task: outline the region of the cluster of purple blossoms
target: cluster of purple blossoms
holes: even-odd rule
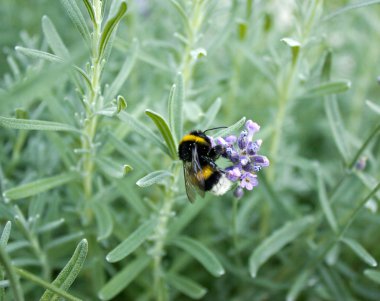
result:
[[[262,141],[261,139],[252,141],[254,134],[258,132],[260,128],[259,125],[251,120],[248,120],[245,125],[245,129],[240,133],[239,137],[232,135],[224,138],[218,137],[215,141],[215,145],[221,148],[221,155],[230,161],[233,165],[224,169],[226,176],[230,181],[238,183],[233,195],[238,198],[242,197],[244,193],[244,189],[251,190],[258,185],[258,181],[256,173],[261,170],[261,168],[269,166],[269,161],[267,157],[258,154]]]

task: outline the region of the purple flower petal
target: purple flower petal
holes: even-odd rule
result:
[[[237,137],[233,135],[229,135],[231,136],[227,136],[225,139],[226,143],[230,146],[231,146],[237,141]]]
[[[262,141],[261,139],[253,142],[251,141],[249,141],[246,149],[247,149],[248,156],[249,155],[256,155],[256,154],[259,150],[262,143]]]
[[[254,164],[262,167],[266,167],[269,166],[269,161],[267,157],[265,156],[257,155],[255,155],[251,157],[251,159],[254,163]]]
[[[246,148],[247,144],[248,140],[247,142],[247,138],[248,134],[247,131],[243,130],[239,136],[238,141],[237,139],[238,147],[242,150],[244,150]]]
[[[248,120],[245,125],[248,131],[249,135],[249,140],[251,140],[254,134],[260,130],[260,126],[256,123],[251,120]]]
[[[241,180],[240,185],[241,187],[246,189],[248,190],[252,190],[253,188],[254,187],[258,185],[258,183],[257,176],[251,173],[247,172],[241,176]]]
[[[207,136],[209,139],[211,143],[211,147],[215,147],[216,145],[214,138],[211,136]]]
[[[238,163],[239,161],[239,157],[240,159],[239,153],[237,151],[230,147],[229,146],[226,150],[226,155],[229,160],[234,163]]]
[[[236,166],[233,166],[226,169],[226,176],[229,180],[234,182],[238,180],[240,178],[241,174],[241,173],[240,169]]]

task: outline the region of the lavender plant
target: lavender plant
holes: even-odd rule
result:
[[[0,300],[159,300],[380,300],[380,273],[376,265],[380,255],[376,239],[379,228],[379,117],[377,53],[379,0],[339,1],[259,1],[173,0],[169,1],[75,0],[25,2],[5,0],[0,9],[4,29],[1,36],[0,73]],[[192,204],[187,202],[182,172],[176,149],[185,132],[195,129],[203,130],[221,126],[228,127],[212,133],[213,145],[222,152],[217,164],[235,186],[221,197],[207,194]]]

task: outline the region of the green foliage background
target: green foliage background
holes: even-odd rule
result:
[[[380,282],[378,237],[380,222],[378,210],[380,169],[379,76],[380,1],[267,0],[261,1],[174,0],[170,1],[70,0],[3,0],[0,7],[1,28],[0,43],[0,226],[0,300],[189,300],[380,300]],[[193,129],[236,124],[230,130],[237,135],[245,117],[261,124],[262,154],[267,155],[272,165],[259,175],[259,186],[239,200],[234,199],[231,192],[221,197],[209,195],[191,205],[186,199],[181,164],[176,156],[176,146],[182,134]]]

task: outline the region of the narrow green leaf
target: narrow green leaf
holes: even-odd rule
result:
[[[54,25],[50,19],[46,15],[42,17],[42,28],[43,32],[48,44],[52,50],[57,56],[62,58],[65,59],[69,59],[70,55],[68,50],[63,42]]]
[[[346,136],[346,132],[344,126],[339,109],[337,100],[335,96],[326,96],[324,103],[325,110],[335,143],[344,161],[344,162],[348,162],[350,155],[347,141]]]
[[[8,242],[10,234],[11,228],[11,223],[12,222],[8,221],[5,226],[2,232],[0,239],[0,247],[1,247],[5,248]]]
[[[68,244],[74,241],[77,241],[78,239],[83,237],[84,233],[82,231],[78,231],[67,235],[61,236],[48,242],[45,246],[45,251],[50,251],[50,250],[59,248]]]
[[[108,20],[104,27],[103,31],[100,38],[98,53],[99,53],[99,57],[103,57],[105,53],[105,50],[110,40],[111,36],[122,18],[126,12],[127,10],[127,5],[123,0],[120,4],[118,11],[114,17]]]
[[[1,265],[4,269],[7,275],[13,294],[14,301],[24,301],[24,297],[22,289],[18,278],[16,274],[15,268],[3,246],[0,245],[0,263]]]
[[[295,301],[300,293],[307,285],[310,275],[310,270],[304,270],[298,275],[296,279],[293,283],[286,297],[286,301]]]
[[[113,160],[109,158],[105,157],[100,157],[95,159],[96,164],[105,175],[115,178],[123,178],[125,175],[125,170],[123,165],[119,164]]]
[[[36,276],[22,269],[17,269],[14,271],[20,276],[43,287],[55,293],[59,296],[65,298],[65,300],[74,301],[78,301],[82,300],[78,298],[55,286]]]
[[[153,168],[147,161],[140,153],[135,151],[134,148],[129,145],[123,141],[119,139],[112,133],[110,133],[108,138],[109,138],[110,143],[113,144],[117,151],[123,155],[124,155],[128,163],[130,163],[136,170],[144,172],[150,172]]]
[[[331,228],[334,232],[334,233],[338,233],[338,225],[334,214],[329,200],[327,195],[326,190],[325,184],[323,180],[322,169],[318,166],[316,166],[316,170],[318,187],[318,194],[321,207],[326,218]]]
[[[102,287],[98,294],[99,298],[102,300],[110,300],[113,298],[130,284],[148,265],[151,259],[150,257],[144,254],[140,256],[136,259],[130,263],[122,270],[118,273],[107,283]]]
[[[363,0],[365,1],[360,1],[356,3],[350,4],[349,4],[345,6],[326,16],[323,20],[323,21],[327,21],[337,16],[347,12],[351,10],[360,8],[371,5],[380,4],[380,0]]]
[[[15,49],[16,51],[25,55],[29,57],[41,59],[46,60],[52,62],[63,62],[63,59],[59,57],[56,55],[46,52],[34,49],[22,47],[20,46],[16,46]]]
[[[83,0],[84,3],[88,13],[90,17],[94,27],[98,26],[97,25],[95,18],[95,15],[92,4],[91,3],[89,0]]]
[[[370,279],[378,284],[380,284],[380,271],[370,270],[371,269],[367,269],[364,271],[364,275]]]
[[[178,275],[178,274],[171,273],[165,276],[166,280],[167,278],[168,283],[180,292],[189,297],[193,299],[200,299],[207,293],[207,289],[203,287],[189,278]]]
[[[71,126],[66,124],[48,121],[38,120],[31,120],[23,119],[11,118],[0,116],[0,126],[11,129],[31,130],[35,130],[58,131],[67,131],[76,132],[80,133],[80,131]]]
[[[32,196],[51,189],[62,185],[74,180],[78,178],[78,174],[73,172],[68,172],[70,173],[66,173],[59,175],[55,176],[41,179],[36,181],[21,185],[17,187],[9,189],[4,192],[4,197],[8,199],[15,200]]]
[[[158,136],[154,133],[144,124],[136,119],[131,115],[125,112],[121,112],[118,116],[123,122],[125,122],[139,134],[146,138],[149,141],[151,141],[157,145],[162,151],[170,156],[170,153],[167,147]]]
[[[166,170],[158,170],[160,171],[155,171],[151,173],[150,173],[137,181],[136,184],[141,187],[146,187],[150,186],[154,184],[160,183],[168,177],[172,177],[173,175],[172,173]]]
[[[185,95],[184,92],[184,85],[182,73],[178,73],[175,83],[172,87],[169,96],[168,105],[169,125],[174,138],[175,144],[176,146],[178,141],[182,138],[183,132],[183,107]]]
[[[88,243],[86,239],[83,239],[77,246],[72,257],[57,277],[51,284],[65,291],[67,291],[70,287],[80,272],[87,255],[88,249]],[[42,297],[41,297],[40,301],[56,301],[60,299],[60,297],[52,291],[46,290]]]
[[[212,135],[215,137],[222,137],[226,136],[231,133],[238,130],[245,124],[246,118],[247,117],[244,117],[242,118],[234,124],[225,129],[219,130],[221,131],[217,131]]]
[[[173,136],[172,132],[170,130],[168,125],[166,121],[162,116],[157,113],[150,110],[146,110],[145,112],[152,120],[153,121],[160,132],[165,141],[170,153],[172,158],[175,159],[177,156],[177,152],[176,143]]]
[[[89,44],[90,44],[90,32],[87,26],[84,18],[75,0],[61,0],[61,2],[65,9],[66,9],[67,13],[74,25],[77,29],[85,41]]]
[[[379,115],[380,115],[380,105],[376,104],[369,100],[367,100],[366,103],[367,106],[374,112]]]
[[[377,261],[373,258],[371,254],[369,254],[367,250],[360,244],[356,241],[352,239],[347,238],[343,238],[340,240],[346,244],[346,245],[350,247],[353,252],[361,259],[370,266],[375,267],[377,266]]]
[[[42,51],[34,49],[26,48],[18,46],[17,47],[16,45],[15,50],[29,57],[41,59],[46,60],[52,62],[59,62],[63,64],[65,63],[64,59],[58,56]],[[77,71],[79,74],[85,81],[88,87],[92,89],[91,82],[87,75],[82,69],[75,65],[72,65],[72,66],[76,72]]]
[[[156,221],[150,220],[144,223],[132,233],[106,256],[106,260],[109,262],[116,262],[122,260],[133,252],[150,236],[154,229],[156,225]]]
[[[199,128],[203,130],[205,130],[211,127],[211,126],[214,122],[217,115],[221,107],[222,102],[221,99],[222,98],[217,98],[215,101],[209,108],[204,115],[204,119]]]
[[[143,217],[144,217],[148,216],[149,212],[143,202],[141,202],[141,196],[136,193],[136,190],[134,184],[130,183],[126,183],[125,181],[119,180],[117,182],[116,180],[117,189],[120,193],[122,197],[131,208],[139,215]]]
[[[97,225],[97,240],[99,241],[107,238],[111,235],[113,228],[113,219],[110,211],[109,208],[106,203],[98,202],[92,202],[91,207],[95,215],[95,217]]]
[[[225,272],[223,267],[215,255],[206,247],[198,241],[195,240],[188,237],[183,236],[179,236],[171,240],[170,243],[182,249],[194,257],[198,262],[202,264],[204,268],[210,272],[213,276],[218,277],[222,276]]]
[[[124,84],[131,72],[133,67],[135,64],[139,49],[139,45],[137,40],[133,40],[132,52],[127,57],[120,69],[119,73],[116,76],[112,83],[106,90],[104,98],[105,98],[106,103],[114,98],[119,92],[121,88]]]
[[[39,234],[40,234],[44,233],[49,232],[58,228],[63,225],[64,225],[65,221],[65,219],[64,218],[60,218],[60,219],[50,222],[38,228],[36,232]]]
[[[254,251],[251,255],[249,259],[249,267],[250,273],[253,278],[256,277],[258,270],[270,257],[274,255],[278,252],[286,245],[294,240],[308,228],[313,221],[313,220],[310,216],[306,216],[297,220],[289,222],[279,229],[275,231],[260,244]]]
[[[343,80],[339,81],[334,81],[320,84],[307,90],[303,96],[301,97],[306,98],[312,98],[321,97],[332,94],[336,94],[345,92],[350,89],[351,85],[351,82],[347,80]]]
[[[189,19],[183,7],[175,0],[170,0],[170,1],[173,5],[179,14],[183,23],[184,23],[185,27],[188,32],[191,32],[192,29],[190,23],[189,24]]]

